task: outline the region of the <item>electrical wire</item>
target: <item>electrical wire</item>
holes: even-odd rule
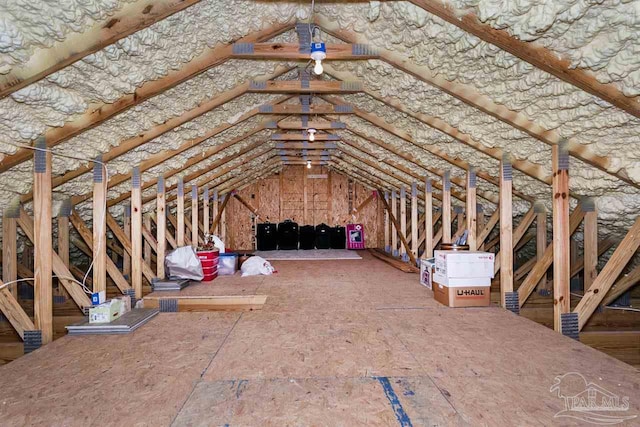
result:
[[[104,170],[104,182],[107,183],[109,179],[109,171],[107,165],[103,162],[96,159],[91,159],[83,157],[75,156],[57,152],[49,148],[40,148],[25,144],[9,142],[4,142],[5,144],[20,148],[29,149],[34,151],[47,152],[53,155],[65,158],[96,163],[100,165]],[[53,276],[63,280],[67,280],[72,281],[80,285],[86,294],[93,294],[86,286],[86,282],[91,271],[95,263],[96,258],[94,256],[81,282],[73,278]],[[106,229],[102,223],[99,232],[98,248],[102,245],[102,239],[106,237]],[[0,290],[10,284],[15,283],[19,281],[13,281],[0,286]],[[107,206],[107,202],[105,197],[103,208],[106,212]],[[20,279],[20,281],[36,280],[35,278]]]
[[[621,310],[628,311],[640,312],[640,309],[629,307],[608,306],[604,306],[605,309]]]

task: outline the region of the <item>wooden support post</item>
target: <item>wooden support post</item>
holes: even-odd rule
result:
[[[18,259],[17,258],[17,218],[19,215],[19,205],[11,207],[5,209],[3,217],[2,228],[3,233],[2,238],[2,279],[4,283],[16,282],[17,278]],[[7,289],[14,299],[18,299],[18,283],[13,283],[8,285]]]
[[[479,245],[477,241],[479,235],[481,231],[485,226],[486,222],[484,207],[482,204],[477,204],[476,210],[477,216],[476,220],[477,224],[476,229],[476,247],[480,246]]]
[[[107,286],[107,271],[106,267],[107,261],[106,212],[107,206],[106,202],[107,192],[107,182],[105,170],[102,161],[102,156],[98,156],[94,162],[93,177],[93,197],[92,201],[93,209],[93,235],[92,242],[93,266],[92,270],[93,274],[93,293],[106,292]]]
[[[542,202],[536,202],[533,206],[534,211],[536,214],[536,260],[539,262],[542,258],[547,247],[547,210]],[[538,283],[538,289],[544,289],[548,290],[547,285],[547,275],[545,272]]]
[[[452,240],[460,236],[465,229],[466,225],[465,216],[465,208],[462,206],[454,206],[453,211],[456,216],[456,231]]]
[[[157,242],[156,265],[157,277],[161,279],[165,279],[165,269],[164,265],[166,249],[166,209],[165,186],[164,178],[161,175],[158,179],[157,188],[158,188],[157,195],[156,222],[156,236]]]
[[[57,251],[59,256],[66,267],[70,267],[69,259],[70,251],[70,243],[69,234],[70,228],[69,217],[71,209],[71,199],[65,199],[62,204],[60,210],[57,220],[58,231],[57,238]],[[53,290],[55,295],[67,296],[63,289],[62,285],[59,283],[57,288]]]
[[[185,215],[184,206],[184,182],[182,177],[179,177],[177,184],[176,217],[176,242],[179,247],[185,246],[185,234],[184,213]]]
[[[384,213],[384,238],[385,252],[390,253],[391,251],[391,230],[390,232],[391,224],[389,218],[389,213],[385,208]],[[390,195],[388,191],[384,193],[385,200],[389,205],[389,199]]]
[[[139,167],[133,167],[132,176],[131,207],[131,250],[132,266],[131,281],[135,294],[136,299],[142,298],[142,220],[141,178]]]
[[[398,247],[398,237],[400,230],[397,228],[398,226],[395,221],[392,221],[392,228],[391,232],[392,240],[392,249],[391,254],[395,257],[399,256]],[[396,191],[394,189],[391,193],[391,209],[389,212],[390,217],[397,218],[397,204],[398,204]]]
[[[418,196],[417,183],[413,182],[411,190],[411,230],[412,246],[411,250],[415,258],[419,257],[418,256],[419,243],[418,236]]]
[[[443,175],[442,180],[442,242],[445,243],[451,243],[451,239],[452,235],[451,228],[452,217],[451,212],[451,193],[450,170],[446,170]]]
[[[123,212],[123,227],[125,235],[131,241],[131,204],[125,204]],[[126,251],[124,251],[123,256],[123,274],[128,277],[132,276],[131,275],[131,258],[130,254]]]
[[[43,345],[50,343],[53,339],[53,290],[52,286],[53,268],[52,221],[52,173],[51,169],[52,155],[50,151],[41,151],[46,149],[46,144],[44,138],[36,140],[36,150],[34,154],[33,210],[34,214],[34,318],[35,328],[41,330]]]
[[[203,192],[203,228],[204,226],[203,233],[206,234],[210,234],[210,221],[209,198],[209,187],[205,185]]]
[[[598,247],[598,234],[597,211],[595,200],[588,198],[582,199],[583,210],[585,211],[584,226],[584,276],[584,291],[588,290],[597,277],[598,257],[599,250]]]
[[[150,268],[152,264],[152,247],[147,239],[143,239],[143,259]],[[141,231],[146,229],[149,233],[152,227],[151,224],[151,219],[150,214],[144,214],[143,217],[143,226]],[[143,236],[144,238],[144,231]]]
[[[477,208],[476,203],[477,199],[476,194],[477,177],[474,169],[470,168],[467,172],[466,206],[466,227],[468,231],[467,242],[470,251],[475,251],[477,248]]]
[[[211,217],[213,222],[212,221],[211,228],[211,234],[215,235],[219,235],[219,231],[217,225],[218,224],[214,224],[217,217],[218,217],[219,207],[219,203],[218,190],[214,188],[213,192],[212,199],[211,207],[212,205],[212,213]]]
[[[405,253],[407,253],[412,265],[413,266],[417,265],[417,261],[413,255],[405,238],[403,234],[400,234],[399,237],[401,242],[405,249]],[[378,190],[379,197],[383,202],[387,211],[390,211],[390,208],[383,196],[382,190]],[[395,217],[391,211],[390,214],[390,218],[397,230],[400,226],[400,225]]]
[[[590,287],[586,292],[574,310],[574,313],[578,313],[579,331],[583,328],[593,313],[600,304],[624,268],[640,246],[640,215],[630,230],[622,241],[618,246],[605,266]]]
[[[552,186],[553,226],[553,251],[554,329],[558,332],[562,332],[561,321],[561,314],[570,312],[570,252],[569,241],[571,234],[569,220],[569,159],[566,142],[562,142],[552,147],[552,158],[553,182]]]
[[[197,249],[198,245],[199,237],[199,230],[198,226],[199,222],[198,217],[198,189],[197,185],[193,184],[191,191],[191,234],[192,232],[191,240],[191,244],[194,249]]]
[[[500,169],[500,200],[499,204],[500,216],[500,257],[499,261],[501,270],[500,275],[501,303],[504,308],[505,306],[506,293],[513,293],[513,245],[512,190],[512,167],[510,161],[505,154],[501,162]]]
[[[434,248],[433,241],[433,199],[432,184],[431,179],[427,178],[425,182],[425,251],[423,255],[424,258],[429,258],[433,257],[433,252]]]
[[[401,234],[406,240],[407,234],[407,208],[406,191],[404,187],[401,187],[400,192],[400,200],[399,198],[400,206],[400,216]],[[400,250],[400,255],[405,262],[407,259],[407,253],[408,249],[401,245]]]
[[[227,242],[227,226],[226,215],[226,211],[222,206],[220,209],[220,231],[221,239],[223,242]],[[231,192],[227,194],[229,201]]]

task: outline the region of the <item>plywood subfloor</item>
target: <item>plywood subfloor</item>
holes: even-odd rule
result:
[[[549,391],[556,377],[574,371],[620,397],[629,396],[631,408],[622,415],[640,415],[640,375],[636,369],[533,322],[496,308],[470,309],[448,309],[435,303],[426,289],[417,284],[417,275],[402,273],[365,253],[360,261],[274,262],[279,274],[268,277],[221,277],[212,284],[187,287],[186,293],[220,295],[256,293],[269,295],[263,310],[253,312],[163,313],[143,328],[128,336],[63,338],[0,369],[0,418],[2,426],[25,425],[210,425],[428,425],[580,425],[579,420],[553,418],[564,406],[563,401]]]

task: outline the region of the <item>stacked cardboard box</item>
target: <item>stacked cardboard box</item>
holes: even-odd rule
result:
[[[494,275],[494,265],[495,257],[494,253],[471,251],[435,251],[435,273],[433,277],[433,286],[434,298],[441,303],[450,307],[463,307],[486,306],[490,305],[490,290],[491,280]]]

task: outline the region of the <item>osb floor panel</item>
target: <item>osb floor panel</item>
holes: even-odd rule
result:
[[[556,376],[574,371],[620,397],[629,396],[630,409],[620,415],[640,415],[640,374],[634,368],[528,320],[496,308],[449,309],[434,302],[429,291],[417,283],[417,275],[400,272],[364,253],[361,261],[274,262],[279,274],[267,277],[220,277],[210,284],[191,285],[182,295],[223,295],[260,294],[269,295],[263,310],[239,313],[222,312],[162,314],[129,336],[65,337],[0,369],[0,426],[27,425],[77,426],[98,424],[119,426],[308,425],[350,426],[355,425],[490,425],[581,425],[585,422],[569,418],[553,418],[565,405],[550,389]]]

